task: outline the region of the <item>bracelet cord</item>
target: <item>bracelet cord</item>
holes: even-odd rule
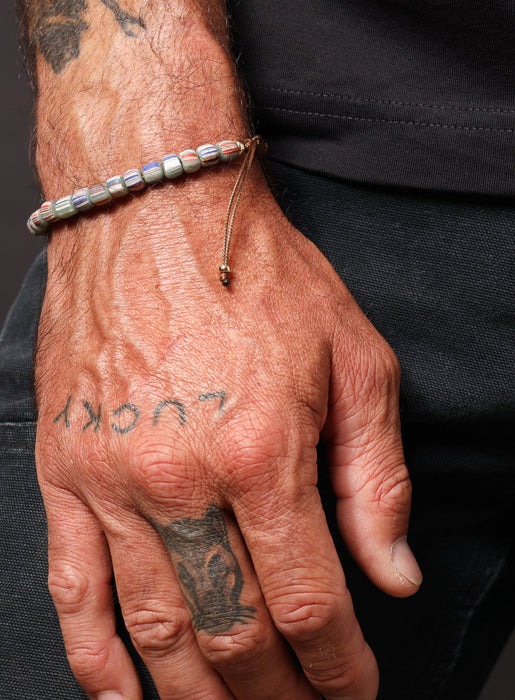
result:
[[[243,190],[250,172],[253,161],[257,150],[259,146],[264,145],[260,136],[255,136],[243,142],[246,152],[244,160],[242,164],[230,198],[226,215],[224,226],[224,238],[222,256],[222,264],[219,268],[221,283],[227,287],[230,283],[229,273],[232,271],[229,265],[229,254],[236,213]]]

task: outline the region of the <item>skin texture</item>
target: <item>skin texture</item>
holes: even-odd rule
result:
[[[114,690],[131,700],[142,698],[138,677],[115,628],[111,583],[113,574],[124,619],[135,646],[151,672],[162,699],[224,698],[295,700],[313,698],[375,700],[378,678],[374,657],[363,638],[325,520],[317,488],[316,446],[322,434],[328,445],[341,530],[349,548],[368,576],[387,593],[403,597],[416,592],[421,577],[403,541],[409,520],[410,482],[403,458],[398,411],[399,368],[390,348],[371,326],[322,254],[288,223],[276,205],[257,164],[253,168],[239,205],[231,252],[232,286],[223,288],[218,277],[226,207],[238,170],[236,162],[171,183],[56,228],[48,244],[48,285],[41,320],[36,361],[36,379],[39,414],[36,459],[49,527],[49,584],[59,616],[71,668],[90,698]],[[37,62],[37,166],[46,197],[54,198],[174,151],[249,134],[241,94],[227,49],[224,8],[220,2],[130,1],[32,0],[25,18]],[[58,23],[63,41],[48,51],[42,41],[43,28]],[[391,548],[399,540],[404,577],[395,565]]]

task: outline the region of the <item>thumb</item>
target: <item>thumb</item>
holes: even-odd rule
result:
[[[351,373],[352,379],[339,383],[337,371],[333,375],[332,400],[324,437],[328,439],[331,481],[337,500],[337,516],[339,528],[346,545],[355,560],[372,582],[388,594],[400,597],[409,596],[417,591],[422,581],[421,571],[407,542],[408,526],[411,503],[411,483],[405,463],[401,438],[398,398],[400,372],[397,360],[387,345],[387,351],[359,371]]]

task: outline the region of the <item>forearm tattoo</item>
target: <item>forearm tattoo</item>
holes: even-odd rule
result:
[[[196,631],[203,630],[212,634],[222,634],[228,632],[236,623],[245,624],[254,617],[256,611],[253,607],[243,606],[240,602],[240,596],[244,583],[242,573],[236,557],[230,545],[227,528],[222,510],[213,504],[209,508],[203,518],[198,520],[184,518],[163,526],[151,520],[164,541],[177,574],[183,595],[190,612],[193,626]]]
[[[38,49],[41,54],[56,74],[61,73],[71,60],[78,58],[80,54],[80,44],[82,36],[90,28],[83,18],[88,8],[88,0],[33,0],[27,5],[29,36],[32,45]],[[117,0],[90,0],[94,2],[101,2],[111,10],[119,26],[127,36],[135,37],[137,28],[145,29],[145,25],[140,18],[131,15],[121,8]]]

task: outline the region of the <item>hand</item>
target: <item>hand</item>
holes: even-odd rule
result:
[[[171,204],[166,187],[69,230],[59,229],[49,247],[49,280],[41,322],[36,374],[40,415],[37,445],[38,473],[48,515],[50,587],[57,608],[71,668],[91,699],[106,691],[118,691],[131,700],[142,698],[138,678],[116,630],[111,589],[113,571],[126,626],[138,651],[151,672],[161,698],[304,699],[322,694],[329,699],[374,700],[378,681],[375,660],[359,629],[338,557],[328,531],[317,488],[316,448],[322,429],[330,447],[332,481],[338,502],[340,528],[348,547],[369,577],[386,592],[402,597],[416,591],[421,575],[405,542],[411,487],[403,459],[398,412],[398,366],[391,349],[371,326],[322,254],[286,222],[260,179],[254,178],[241,203],[238,234],[233,244],[234,282],[228,290],[220,285],[216,271],[226,199],[213,197],[213,179],[205,175],[181,185]],[[301,672],[292,660],[285,639],[301,662]],[[224,175],[216,175],[225,194]]]

